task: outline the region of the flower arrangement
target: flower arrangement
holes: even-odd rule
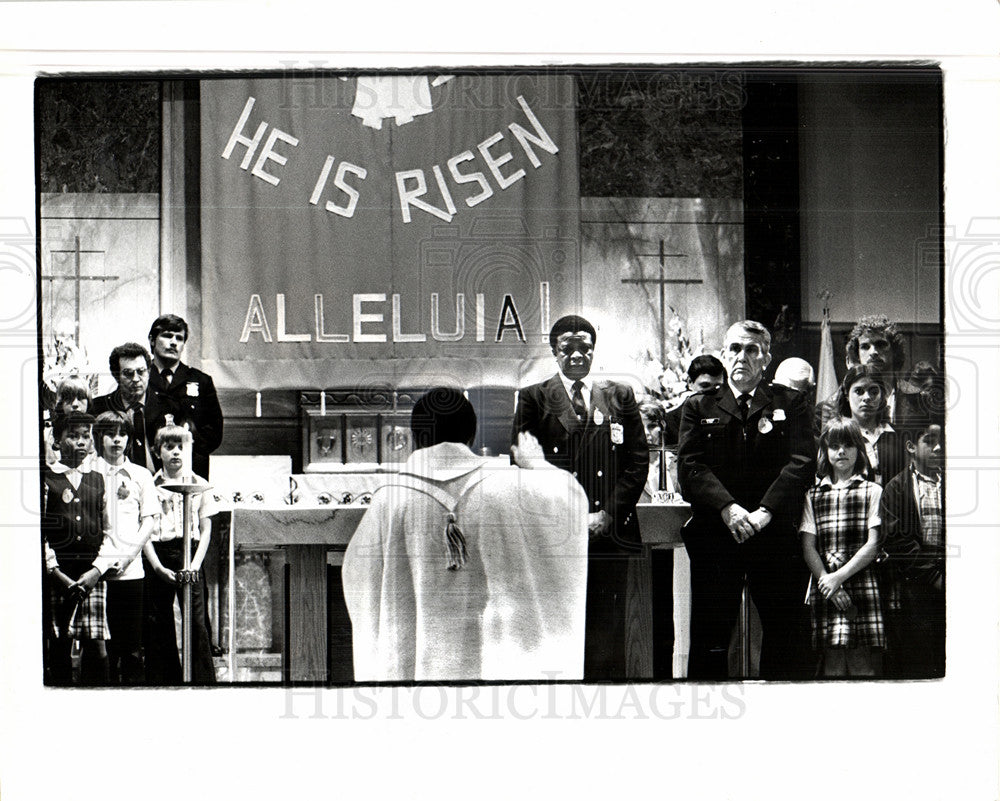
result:
[[[686,372],[693,358],[706,350],[703,344],[696,349],[692,347],[690,339],[685,330],[685,324],[674,308],[668,306],[669,316],[666,323],[666,336],[663,351],[664,360],[661,364],[658,353],[659,349],[647,341],[640,344],[631,356],[636,366],[636,375],[640,384],[639,400],[645,414],[650,417],[660,417],[680,404],[687,395]]]
[[[76,344],[73,334],[66,330],[66,326],[62,326],[56,332],[52,341],[45,346],[43,355],[42,386],[42,399],[44,408],[50,409],[54,406],[59,383],[67,378],[81,378],[86,381],[93,397],[98,394],[98,374],[91,369],[85,349]]]

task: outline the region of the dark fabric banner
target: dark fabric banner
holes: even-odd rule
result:
[[[387,76],[348,78],[302,74],[278,78],[206,80],[201,83],[203,364],[220,386],[252,389],[450,383],[461,385],[515,385],[537,359],[550,359],[546,330],[559,315],[577,310],[580,294],[578,164],[573,78],[563,76],[527,75]]]

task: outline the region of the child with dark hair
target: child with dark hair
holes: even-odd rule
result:
[[[143,587],[144,571],[140,552],[157,526],[159,511],[159,502],[151,474],[146,469],[129,461],[126,456],[132,432],[128,418],[122,412],[108,411],[97,416],[93,429],[93,437],[97,452],[96,468],[103,475],[105,483],[105,501],[111,523],[110,534],[101,550],[101,556],[106,564],[107,618],[110,636],[109,649],[111,681],[116,684],[138,685],[144,682],[142,647]]]
[[[60,458],[44,469],[42,530],[52,626],[49,654],[49,681],[66,687],[72,683],[71,651],[74,640],[81,640],[80,681],[88,686],[107,683],[107,659],[106,642],[109,636],[105,615],[105,585],[100,582],[103,571],[99,553],[109,530],[104,480],[100,473],[94,470],[89,459],[94,418],[87,414],[74,412],[56,417],[53,430],[55,444]]]
[[[903,437],[910,460],[909,466],[889,481],[882,495],[881,507],[894,601],[890,614],[890,634],[894,652],[891,667],[894,678],[936,678],[945,675],[945,598],[944,583],[945,561],[943,462],[944,434],[940,421],[931,420],[903,433]]]
[[[849,676],[878,676],[881,671],[881,653],[886,644],[881,598],[875,571],[869,569],[880,551],[880,527],[879,504],[882,492],[878,485],[862,478],[868,467],[864,440],[856,421],[836,417],[828,423],[820,438],[817,466],[817,483],[807,492],[800,529],[804,558],[812,574],[808,596],[814,611],[814,645],[822,652],[821,675],[828,677]]]
[[[852,367],[848,370],[838,391],[837,406],[840,417],[853,419],[858,425],[863,438],[869,467],[865,477],[882,486],[906,465],[903,450],[896,431],[889,422],[887,405],[888,389],[883,377],[874,367],[861,365]]]

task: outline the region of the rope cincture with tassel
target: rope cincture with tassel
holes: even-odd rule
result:
[[[456,521],[456,517],[453,512],[449,512],[446,518],[445,534],[445,542],[448,552],[447,570],[460,570],[467,562],[467,555],[466,540]]]

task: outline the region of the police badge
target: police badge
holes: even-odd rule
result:
[[[622,423],[612,422],[610,425],[611,442],[615,445],[623,444],[624,440],[624,431]]]
[[[186,383],[186,393],[188,397],[199,397],[199,384],[195,381],[191,381]]]
[[[123,481],[118,489],[116,494],[119,499],[124,500],[129,497],[129,490],[124,481]]]

